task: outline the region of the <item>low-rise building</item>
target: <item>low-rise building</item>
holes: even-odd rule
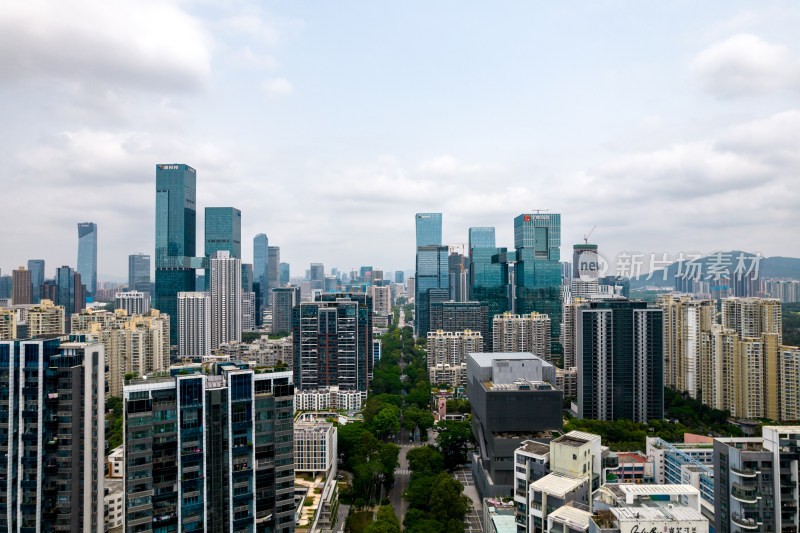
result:
[[[687,485],[606,484],[596,493],[594,502],[595,514],[592,518],[589,531],[593,533],[626,533],[652,531],[709,533],[709,521],[700,511],[700,492],[694,487]]]
[[[583,505],[589,506],[591,501],[591,494],[590,477],[576,478],[556,473],[551,473],[530,485],[528,497],[528,531],[532,533],[543,533],[547,526],[549,514],[570,502],[576,502]]]
[[[351,411],[360,409],[364,398],[364,393],[356,390],[340,390],[338,386],[334,386],[329,388],[317,390],[295,390],[294,400],[294,404],[295,411],[310,411],[333,410]]]
[[[124,521],[124,500],[123,479],[112,479],[106,478],[104,484],[104,493],[105,533],[116,530],[121,531]]]
[[[295,472],[324,473],[327,477],[335,476],[338,457],[337,448],[337,430],[332,423],[324,422],[299,422],[294,425]]]
[[[106,478],[124,478],[124,448],[122,444],[109,453],[107,457],[107,467]]]
[[[713,449],[713,439],[708,437],[694,436],[699,438],[691,438],[689,434],[685,434],[684,439],[698,442],[669,443],[658,437],[647,437],[647,458],[653,462],[654,472],[654,482],[658,484],[689,484],[699,489],[701,493],[703,509],[709,516],[713,516],[714,498]]]
[[[485,498],[483,501],[483,523],[486,524],[483,530],[487,533],[517,533],[517,526],[515,520],[515,511],[513,502],[505,502],[501,500]]]

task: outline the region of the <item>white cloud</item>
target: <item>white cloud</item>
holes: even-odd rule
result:
[[[800,90],[800,54],[782,45],[770,43],[755,35],[743,33],[731,37],[724,41],[715,44],[699,53],[690,64],[691,71],[703,88],[721,99],[764,94],[787,90]]]
[[[84,85],[130,87],[159,92],[195,90],[204,83],[210,72],[210,39],[196,20],[170,3],[156,0],[103,2],[76,0],[49,2],[42,0],[27,0],[23,2],[0,2],[0,61],[0,79],[7,82],[39,78],[60,80]]]
[[[494,174],[504,171],[503,167],[498,165],[483,165],[469,164],[462,162],[450,155],[442,155],[422,162],[419,167],[420,171],[427,173],[443,175],[459,175],[482,174]]]
[[[283,96],[291,94],[293,91],[293,86],[288,80],[282,77],[264,80],[261,85],[264,90],[270,95],[279,96]]]
[[[258,54],[251,49],[250,46],[244,46],[232,54],[232,59],[235,65],[241,68],[262,70],[263,69],[272,69],[278,67],[278,61],[272,56],[268,54]]]
[[[267,44],[274,45],[278,43],[279,39],[279,33],[277,29],[267,23],[259,16],[248,14],[243,14],[223,19],[222,26],[232,33],[256,39]]]

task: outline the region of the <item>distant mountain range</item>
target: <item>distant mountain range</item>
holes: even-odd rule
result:
[[[782,257],[762,257],[758,265],[758,279],[775,278],[800,279],[800,258]],[[666,268],[666,281],[663,275],[663,269],[655,270],[651,279],[647,280],[647,273],[637,279],[631,279],[631,289],[650,287],[675,288],[675,278],[678,273],[679,263],[675,262]],[[746,268],[750,268],[754,254],[740,251],[730,251],[721,254],[728,254],[729,270],[732,274],[737,266],[739,254],[744,254]],[[704,280],[709,270],[709,266],[717,262],[716,253],[697,260],[696,263],[702,265],[702,275]]]

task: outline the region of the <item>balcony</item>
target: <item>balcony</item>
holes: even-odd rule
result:
[[[733,482],[731,492],[731,497],[736,500],[742,503],[753,504],[757,503],[760,496],[757,490],[753,487],[744,486]]]
[[[730,467],[730,471],[740,477],[745,478],[755,478],[759,472],[753,470]]]
[[[757,530],[761,527],[761,523],[751,518],[744,517],[736,514],[733,514],[731,517],[732,522],[742,528],[748,530]]]

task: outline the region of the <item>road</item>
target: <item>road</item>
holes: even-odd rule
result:
[[[464,486],[464,494],[470,497],[473,504],[473,508],[467,516],[465,523],[465,533],[482,533],[483,529],[483,516],[482,503],[478,495],[471,470],[468,468],[460,468],[453,472],[454,478],[461,482]]]

